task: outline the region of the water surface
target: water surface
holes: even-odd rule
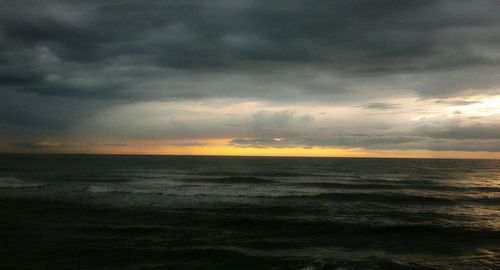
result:
[[[0,258],[7,269],[500,269],[500,160],[368,159],[336,158],[278,158],[71,155],[0,155],[0,243]]]

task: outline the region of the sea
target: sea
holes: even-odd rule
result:
[[[303,270],[326,269],[347,270],[356,269],[500,269],[500,160],[390,159],[355,158],[313,158],[170,156],[1,154],[0,159],[0,269],[234,269]]]

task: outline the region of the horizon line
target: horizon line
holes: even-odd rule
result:
[[[228,157],[251,158],[313,158],[320,159],[318,158],[331,159],[403,159],[421,159],[444,160],[500,160],[500,158],[462,158],[458,157],[454,158],[448,157],[387,157],[379,156],[381,157],[369,156],[303,156],[297,155],[293,156],[289,155],[233,155],[199,154],[156,154],[152,153],[148,154],[142,153],[83,153],[85,152],[73,153],[68,152],[64,153],[60,152],[59,153],[55,152],[51,153],[47,152],[46,153],[36,152],[0,152],[0,155],[69,155],[85,155],[89,156],[93,155],[100,156],[148,156],[193,157]]]

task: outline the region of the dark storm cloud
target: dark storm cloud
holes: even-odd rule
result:
[[[303,0],[275,1],[247,0],[122,1],[100,0],[79,1],[37,0],[2,0],[0,12],[0,127],[6,136],[36,141],[38,136],[62,136],[81,122],[103,115],[108,110],[126,104],[155,101],[187,101],[220,98],[282,102],[351,102],[369,110],[383,110],[395,108],[399,105],[384,101],[375,103],[369,97],[376,96],[378,101],[407,91],[421,97],[443,97],[443,103],[451,104],[447,97],[461,97],[463,90],[493,88],[500,84],[500,15],[500,2],[491,0],[466,1],[342,0],[309,1]],[[264,110],[254,114],[248,122],[254,136],[264,138],[260,143],[283,144],[287,142],[272,140],[273,136],[294,136],[300,133],[300,128],[314,120],[311,115],[298,116],[289,111],[269,112]],[[408,138],[337,136],[333,145],[357,146],[384,145],[386,140],[416,140],[413,135]],[[435,128],[422,130],[416,136],[451,139],[453,132]],[[298,144],[308,146],[330,143],[309,138]],[[171,127],[180,138],[186,135],[182,128]],[[470,131],[461,130],[458,134],[465,138]],[[486,133],[483,138],[493,138],[493,130]],[[248,141],[234,141],[238,144],[252,143]]]
[[[2,51],[0,58],[5,59],[0,76],[11,87],[44,95],[73,95],[79,97],[105,97],[126,95],[127,83],[123,82],[110,86],[108,81],[88,85],[71,87],[47,82],[46,77],[51,73],[28,61],[16,56],[20,50],[32,50],[38,47],[45,47],[70,69],[57,71],[67,75],[77,69],[89,71],[103,69],[119,58],[142,58],[146,65],[200,72],[207,70],[236,70],[254,73],[272,63],[285,67],[291,65],[316,65],[335,73],[346,73],[350,76],[367,76],[435,70],[446,70],[479,65],[498,65],[498,56],[500,16],[500,2],[487,0],[473,1],[314,1],[237,1],[226,1],[77,1],[5,1],[1,11]],[[226,92],[219,95],[232,95]]]
[[[60,97],[42,97],[30,94],[17,94],[8,90],[4,90],[1,94],[2,97],[0,109],[0,126],[4,134],[8,131],[15,135],[16,131],[21,131],[38,135],[44,135],[51,130],[55,130],[61,132],[80,121],[95,115],[99,109],[104,108],[102,102],[88,101],[82,101]],[[20,136],[20,133],[15,136]]]

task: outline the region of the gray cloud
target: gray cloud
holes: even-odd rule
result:
[[[441,105],[470,105],[466,95],[494,94],[500,82],[500,15],[500,2],[488,0],[468,1],[464,0],[420,1],[387,0],[321,1],[290,0],[285,3],[256,0],[112,1],[4,0],[0,12],[0,128],[5,140],[18,139],[35,142],[40,138],[73,136],[87,126],[99,127],[93,131],[100,134],[118,134],[124,138],[142,138],[150,134],[154,138],[198,138],[201,132],[208,137],[233,137],[246,136],[258,138],[256,142],[236,139],[235,144],[285,145],[288,141],[274,141],[274,137],[304,138],[290,143],[304,146],[325,145],[380,147],[387,145],[410,147],[417,140],[422,146],[432,139],[454,140],[479,139],[496,140],[497,128],[482,124],[442,128],[428,123],[407,134],[377,136],[333,134],[335,139],[312,137],[302,131],[318,122],[310,115],[298,115],[289,110],[277,112],[263,110],[238,123],[207,122],[181,126],[170,123],[159,128],[138,124],[136,130],[118,128],[109,124],[90,123],[113,109],[125,105],[151,102],[196,101],[223,98],[238,100],[264,101],[270,104],[336,105],[343,104],[356,105],[368,110],[387,110],[396,108],[400,105],[379,100],[408,95],[426,98],[441,98]],[[124,116],[118,116],[115,122],[124,121]]]
[[[254,73],[270,67],[290,68],[295,65],[312,65],[319,69],[348,76],[380,76],[401,73],[422,73],[470,68],[477,66],[498,66],[500,38],[498,27],[500,4],[495,1],[482,0],[472,3],[468,1],[318,1],[313,4],[302,0],[289,1],[286,5],[264,1],[135,1],[88,1],[83,4],[79,1],[8,1],[3,6],[0,22],[3,42],[1,58],[6,60],[0,75],[12,88],[44,95],[57,95],[83,97],[127,97],[127,86],[130,82],[93,77],[96,82],[85,84],[47,81],[47,75],[58,75],[75,79],[96,71],[103,73],[114,63],[128,61],[160,69],[154,77],[168,75],[168,69],[188,70],[194,74],[210,71]],[[132,84],[151,77],[133,70],[132,74],[124,72],[115,75],[136,77]],[[49,65],[42,68],[38,62],[57,61],[61,68]],[[430,94],[428,89],[422,89],[422,93]],[[480,81],[470,86],[481,85]],[[433,91],[442,91],[435,86]],[[165,92],[176,91],[168,88]]]
[[[390,134],[369,135],[363,134],[333,134],[328,136],[313,136],[315,135],[300,136],[288,138],[258,138],[254,139],[250,138],[241,138],[233,139],[230,143],[241,146],[262,147],[332,147],[351,148],[362,147],[372,149],[381,149],[402,148],[400,144],[419,141],[420,138],[413,136],[409,136]]]
[[[385,110],[398,108],[401,104],[390,103],[380,102],[373,102],[375,103],[371,103],[360,105],[361,108],[372,110]]]
[[[256,128],[261,129],[282,127],[289,126],[295,124],[306,124],[311,122],[315,119],[313,116],[308,114],[302,115],[298,115],[294,112],[289,110],[275,111],[261,110],[251,115],[251,124]]]
[[[358,134],[349,134],[345,135],[333,135],[329,137],[317,137],[311,136],[290,138],[286,138],[278,140],[270,138],[239,138],[233,139],[230,143],[237,146],[244,147],[269,148],[299,147],[306,148],[318,147],[351,148],[361,148],[371,150],[421,150],[444,151],[468,151],[472,152],[477,151],[492,152],[496,152],[500,151],[500,139],[497,138],[493,139],[438,139],[427,137],[413,135],[395,134],[364,135]]]
[[[316,132],[312,132],[306,129],[292,135],[279,138],[262,136],[258,137],[236,138],[229,143],[242,147],[280,148],[285,147],[302,147],[306,148],[319,147],[362,148],[376,150],[415,150],[413,149],[440,151],[477,151],[496,152],[500,151],[500,127],[496,114],[472,119],[459,116],[453,118],[435,119],[426,119],[415,121],[415,128],[402,131],[393,131],[373,130],[355,133],[348,133],[342,130],[323,130]]]
[[[129,145],[125,143],[87,143],[88,146],[93,146],[100,147],[98,146],[113,147],[125,147]]]
[[[54,148],[61,147],[62,145],[56,142],[45,142],[41,141],[43,142],[15,142],[9,143],[9,145],[17,148],[29,150],[34,150],[46,148]]]
[[[166,144],[166,146],[183,147],[200,146],[204,146],[205,144],[201,142],[186,142],[184,143],[178,143]]]
[[[418,135],[432,138],[445,139],[458,139],[456,140],[473,139],[479,140],[483,139],[486,140],[491,139],[496,140],[500,140],[500,124],[495,124],[495,122],[485,123],[472,123],[463,125],[459,122],[445,123],[441,123],[437,123],[425,124],[418,127],[417,132]]]
[[[462,106],[476,104],[481,102],[479,101],[468,100],[462,99],[439,99],[435,101],[437,104],[441,104],[457,106]]]

